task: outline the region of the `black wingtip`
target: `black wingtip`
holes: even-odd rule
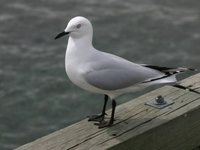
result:
[[[188,68],[188,70],[193,71],[198,71],[198,69],[194,68]]]

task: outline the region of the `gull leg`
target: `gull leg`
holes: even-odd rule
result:
[[[102,112],[100,115],[94,115],[87,117],[89,118],[88,121],[97,121],[102,122],[100,121],[104,120],[105,114],[106,116],[105,110],[106,112],[106,107],[108,99],[108,97],[106,94],[104,97],[104,104]]]
[[[112,103],[112,110],[111,117],[109,121],[102,120],[100,123],[96,124],[97,126],[98,124],[99,128],[102,128],[111,126],[114,122],[114,117],[116,105],[116,102],[113,98]]]

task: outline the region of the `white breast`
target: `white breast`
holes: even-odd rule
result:
[[[80,66],[78,60],[68,57],[67,53],[66,55],[65,62],[65,69],[68,76],[71,81],[75,84],[80,87],[84,86],[84,81],[81,75],[79,70],[81,69],[78,69],[82,66]]]
[[[69,78],[74,84],[83,89],[91,92],[98,93],[104,93],[103,91],[92,86],[87,83],[83,77],[83,72],[84,74],[83,70],[84,59],[80,60],[81,59],[76,59],[76,56],[72,56],[74,55],[73,52],[71,54],[68,50],[66,53],[65,60],[65,69],[67,74]]]

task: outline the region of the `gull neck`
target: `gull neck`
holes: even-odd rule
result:
[[[84,50],[83,49],[87,50],[85,49],[89,49],[93,47],[92,42],[92,37],[88,36],[86,36],[79,38],[74,38],[70,36],[68,40],[68,47],[67,45],[68,49],[72,49],[76,50],[80,49]]]

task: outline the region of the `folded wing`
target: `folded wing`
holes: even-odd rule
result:
[[[148,80],[155,78],[159,78],[165,75],[159,71],[143,66],[136,64],[135,64],[117,56],[112,55],[110,54],[104,53],[100,55],[102,56],[98,56],[98,60],[94,58],[86,68],[87,68],[83,75],[86,81],[90,84],[98,88],[105,90],[116,90],[126,88],[145,81]]]

